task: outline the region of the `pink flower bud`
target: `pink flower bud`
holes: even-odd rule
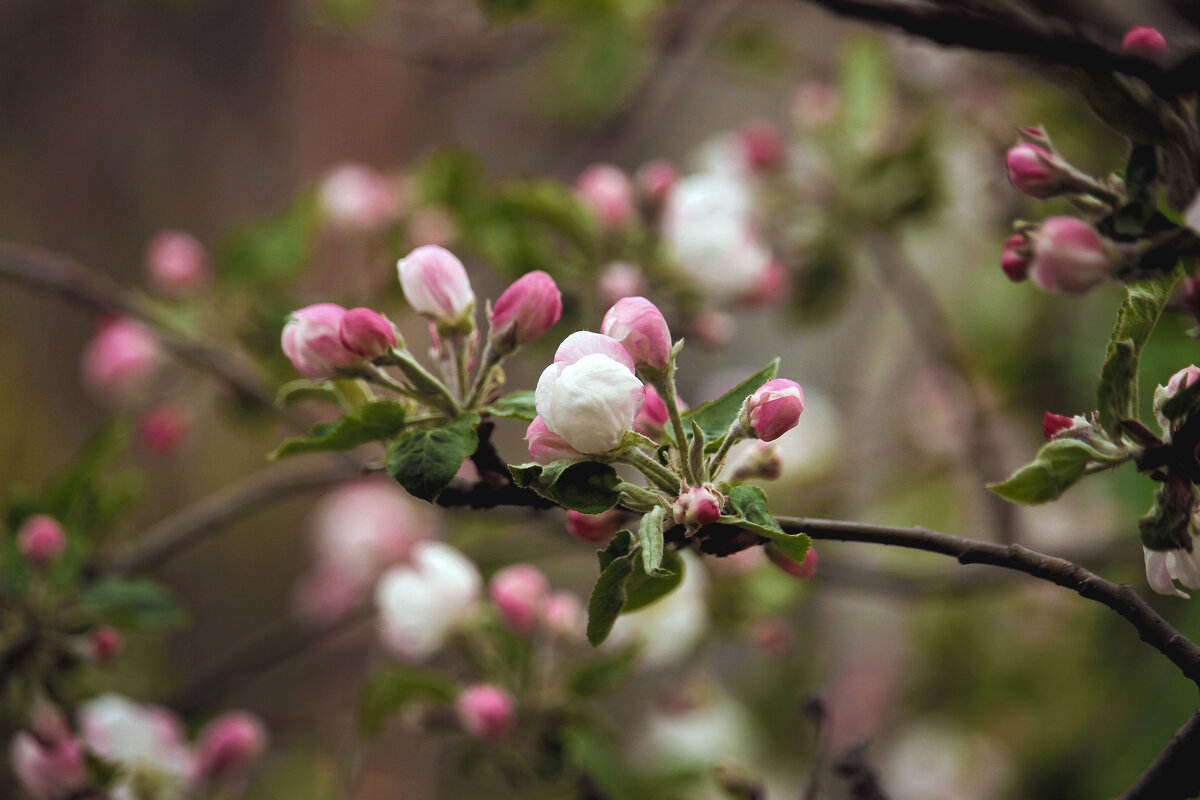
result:
[[[96,665],[105,666],[110,664],[123,652],[125,643],[122,634],[115,628],[111,626],[101,626],[92,632],[88,638],[87,647],[87,655]]]
[[[549,580],[538,568],[528,564],[515,564],[497,571],[489,583],[489,595],[500,618],[511,628],[519,633],[527,635],[533,632],[541,612],[541,606],[550,590]]]
[[[768,546],[766,550],[770,561],[786,573],[794,577],[805,580],[811,579],[815,574],[818,564],[818,557],[815,546],[810,546],[803,561],[797,562],[787,557],[774,547]]]
[[[1027,278],[1030,264],[1031,250],[1029,243],[1025,237],[1016,233],[1005,241],[1001,261],[1001,267],[1008,278],[1014,282],[1021,282]]]
[[[44,742],[28,731],[18,731],[13,737],[10,748],[10,757],[13,770],[18,782],[27,793],[37,800],[66,800],[88,786],[83,748],[78,740],[72,736]]]
[[[796,382],[786,379],[774,379],[767,382],[750,396],[746,402],[743,413],[757,437],[763,441],[770,442],[778,438],[796,425],[804,407],[804,394],[801,386]]]
[[[602,544],[610,540],[617,533],[621,514],[613,509],[597,515],[587,514],[569,509],[567,513],[567,529],[570,534],[585,542],[593,544]]]
[[[326,377],[334,375],[339,369],[358,363],[359,357],[344,346],[340,336],[340,326],[346,311],[342,306],[330,303],[319,303],[293,311],[283,329],[281,340],[283,351],[299,373],[312,377]]]
[[[804,130],[815,130],[830,124],[836,118],[839,102],[839,96],[837,88],[826,80],[810,80],[803,83],[796,89],[791,105],[792,117],[798,127]]]
[[[211,259],[202,244],[194,237],[182,231],[166,230],[155,235],[148,243],[145,254],[145,267],[149,284],[156,292],[173,296],[184,295],[202,288],[210,278],[212,270]]]
[[[646,384],[645,389],[645,400],[634,422],[634,430],[643,435],[656,440],[661,436],[670,419],[669,412],[665,403],[653,386]]]
[[[348,311],[343,315],[339,327],[339,338],[344,348],[350,352],[369,360],[379,357],[389,352],[391,348],[396,347],[398,340],[394,325],[384,316],[368,308],[356,308]]]
[[[144,393],[162,359],[161,349],[156,337],[141,324],[127,318],[113,318],[101,322],[94,337],[85,347],[81,357],[82,377],[87,388],[98,396],[117,403],[128,403]]]
[[[1047,199],[1060,194],[1069,186],[1069,180],[1062,170],[1056,163],[1054,154],[1040,147],[1029,144],[1018,144],[1007,151],[1006,160],[1009,179],[1016,189],[1027,196],[1037,199]]]
[[[579,460],[585,457],[583,453],[570,446],[563,437],[550,430],[541,416],[537,416],[529,426],[524,438],[528,443],[530,455],[536,463],[545,465],[560,460]]]
[[[1173,397],[1181,391],[1193,384],[1200,375],[1200,367],[1193,365],[1187,367],[1176,372],[1169,380],[1166,386],[1166,398]]]
[[[738,130],[738,139],[746,165],[754,172],[767,172],[778,168],[783,162],[786,149],[786,143],[778,128],[772,122],[759,120],[745,123]]]
[[[614,262],[604,267],[600,273],[598,280],[598,292],[602,300],[610,304],[614,303],[623,298],[642,294],[646,289],[646,283],[644,275],[640,267],[624,262]]]
[[[370,230],[381,226],[397,214],[399,202],[397,186],[372,167],[362,164],[351,163],[337,166],[322,179],[319,190],[320,201],[330,221],[336,225],[363,230]]]
[[[671,350],[671,338],[669,328],[660,310],[650,301],[643,297],[628,297],[620,300],[610,308],[604,317],[601,326],[602,333],[618,341],[632,356],[637,367],[660,371],[664,370],[670,360]]]
[[[634,188],[628,176],[619,168],[606,164],[597,164],[588,168],[580,175],[575,184],[575,192],[584,205],[589,208],[606,230],[614,230],[626,224],[632,216],[635,208]]]
[[[223,781],[242,781],[248,774],[265,752],[267,745],[267,731],[261,720],[253,714],[238,711],[225,713],[210,722],[201,732],[198,739],[197,771],[200,776]]]
[[[17,546],[22,555],[34,568],[41,569],[59,558],[65,550],[67,543],[66,535],[60,523],[50,516],[39,514],[27,518],[17,531]]]
[[[466,270],[461,261],[446,249],[435,245],[428,245],[417,248],[399,262],[397,266],[401,285],[406,298],[414,310],[441,326],[464,330],[472,329],[475,298]]]
[[[573,363],[555,362],[548,366],[539,378],[535,391],[535,407],[546,427],[559,436],[572,448],[582,453],[594,454],[607,453],[619,447],[628,432],[632,431],[635,419],[644,401],[644,386],[626,364],[601,352],[583,356]]]
[[[634,359],[621,343],[604,334],[587,331],[576,331],[563,340],[555,354],[554,363],[566,366],[577,362],[587,355],[601,354],[619,362],[631,372],[635,369]]]
[[[657,205],[665,201],[666,196],[679,177],[679,172],[676,166],[669,161],[660,159],[651,161],[643,165],[638,171],[635,178],[638,188],[646,199]]]
[[[172,403],[163,403],[148,409],[137,422],[136,439],[143,450],[152,455],[161,455],[174,451],[190,436],[192,424],[191,416],[186,409]]]
[[[1042,425],[1042,431],[1046,440],[1049,441],[1053,440],[1055,436],[1071,428],[1074,424],[1073,418],[1061,415],[1054,414],[1050,412],[1045,412]]]
[[[501,354],[506,354],[546,333],[561,318],[562,308],[561,293],[552,277],[543,271],[537,270],[524,275],[507,288],[497,300],[491,314],[491,335],[493,344]]]
[[[543,602],[541,612],[541,622],[551,633],[570,638],[579,638],[583,635],[585,616],[581,600],[571,592],[559,591],[550,593]]]
[[[717,521],[721,514],[722,497],[709,483],[702,487],[690,487],[675,500],[672,510],[675,524],[684,525],[690,536],[702,527]]]
[[[515,724],[514,699],[509,693],[497,687],[486,684],[479,684],[464,689],[456,701],[455,708],[456,714],[461,725],[469,734],[477,738],[493,741],[503,739],[511,730]]]
[[[1033,237],[1033,258],[1029,272],[1032,282],[1044,290],[1057,293],[1082,294],[1106,280],[1113,274],[1116,266],[1105,242],[1091,226],[1079,219],[1066,216],[1049,218],[1041,224]]]
[[[1168,45],[1162,34],[1154,28],[1145,26],[1138,26],[1130,29],[1125,35],[1122,42],[1122,50],[1129,53],[1135,53],[1155,56],[1166,53],[1168,49]]]
[[[782,263],[778,258],[772,257],[768,266],[759,276],[754,286],[740,298],[741,302],[751,306],[774,306],[783,302],[787,299],[790,287],[790,277]]]

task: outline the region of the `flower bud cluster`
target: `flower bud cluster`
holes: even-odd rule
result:
[[[513,631],[523,636],[531,636],[538,628],[570,638],[577,638],[582,635],[583,610],[581,601],[574,594],[564,591],[553,591],[546,575],[539,569],[529,564],[514,564],[503,568],[494,574],[489,583],[489,596],[496,614]]]

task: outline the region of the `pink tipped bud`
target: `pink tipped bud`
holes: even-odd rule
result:
[[[783,162],[787,144],[776,125],[768,121],[754,121],[743,124],[737,132],[738,140],[747,166],[754,172],[765,172],[777,169]]]
[[[583,454],[569,445],[563,437],[549,429],[542,417],[538,415],[529,426],[524,437],[528,444],[530,455],[536,463],[545,465],[560,460],[578,460],[583,458]]]
[[[82,377],[87,388],[95,394],[112,402],[127,403],[144,393],[162,359],[162,353],[157,338],[141,324],[125,318],[112,318],[101,323],[95,335],[85,348],[81,357]]]
[[[454,329],[467,330],[473,328],[475,297],[465,268],[460,260],[446,249],[435,245],[426,245],[416,249],[398,262],[397,268],[404,295],[414,310],[441,326]]]
[[[628,176],[619,168],[606,164],[597,164],[588,168],[580,175],[575,184],[575,192],[584,205],[589,208],[606,230],[615,230],[626,224],[632,217],[635,206],[634,187]]]
[[[639,433],[649,438],[657,440],[662,434],[670,419],[669,412],[665,403],[653,386],[646,384],[645,389],[645,400],[634,421],[634,430]]]
[[[543,271],[537,270],[524,275],[507,288],[497,300],[493,308],[490,322],[492,342],[498,353],[507,354],[519,347],[542,336],[560,319],[562,311],[562,300],[561,293],[552,277]]]
[[[597,515],[586,514],[569,509],[567,513],[567,529],[570,534],[583,541],[593,544],[602,544],[610,540],[616,533],[619,527],[620,513],[614,510],[606,511]]]
[[[775,379],[765,383],[748,398],[743,410],[744,417],[758,438],[767,442],[774,441],[796,425],[804,408],[804,394],[801,386],[796,382],[786,379]]]
[[[67,542],[66,535],[60,523],[52,517],[38,514],[30,517],[23,522],[17,532],[17,543],[19,551],[28,562],[36,568],[41,569],[59,558],[65,550]]]
[[[507,625],[517,632],[528,635],[533,632],[541,612],[541,606],[550,590],[549,581],[541,570],[529,564],[515,564],[499,570],[489,582],[489,596],[497,612]]]
[[[1037,199],[1047,199],[1061,194],[1071,186],[1070,177],[1058,163],[1054,154],[1041,147],[1030,144],[1019,144],[1007,150],[1006,159],[1009,179],[1016,189],[1027,196]]]
[[[1130,53],[1135,53],[1153,56],[1161,55],[1168,51],[1168,45],[1162,34],[1154,28],[1145,26],[1138,26],[1130,29],[1125,35],[1122,42],[1122,51]]]
[[[455,703],[455,711],[461,725],[469,734],[477,738],[492,741],[503,739],[512,729],[515,723],[514,700],[512,695],[500,688],[486,684],[479,684],[464,689]]]
[[[1166,386],[1166,398],[1171,398],[1194,383],[1200,375],[1200,367],[1191,365],[1173,374]]]
[[[1044,436],[1047,441],[1053,440],[1056,436],[1064,431],[1069,430],[1074,424],[1074,418],[1046,412],[1043,419],[1042,430]]]
[[[340,326],[346,311],[342,306],[330,303],[319,303],[293,311],[283,329],[281,340],[283,351],[299,373],[313,377],[330,377],[341,368],[350,366],[359,362],[359,357],[344,346],[340,336]]]
[[[1002,269],[1008,278],[1014,282],[1021,282],[1027,278],[1032,254],[1030,245],[1026,238],[1018,233],[1007,239],[1004,244],[1001,262]]]
[[[618,301],[604,316],[601,326],[601,332],[619,342],[633,358],[636,366],[658,371],[664,370],[670,360],[671,350],[671,338],[669,328],[660,310],[650,301],[643,297],[628,297]]]
[[[678,168],[671,162],[662,159],[649,162],[643,165],[638,171],[635,178],[638,188],[646,199],[656,205],[662,204],[679,177]]]
[[[672,510],[675,524],[684,525],[690,536],[705,525],[716,522],[721,514],[722,497],[709,483],[702,487],[690,487],[675,500]]]
[[[639,295],[645,291],[647,286],[643,271],[638,266],[623,262],[614,262],[603,268],[598,279],[598,293],[605,302],[612,304],[624,298]]]
[[[145,266],[148,282],[153,289],[162,294],[174,296],[189,294],[204,287],[210,279],[212,268],[211,260],[207,251],[197,239],[189,234],[181,231],[167,230],[159,233],[150,240],[145,251]]]
[[[1104,240],[1089,224],[1073,217],[1061,216],[1048,219],[1040,225],[1033,237],[1033,258],[1028,275],[1033,283],[1044,290],[1057,293],[1082,294],[1110,278],[1117,266]]]
[[[805,130],[814,130],[830,124],[836,118],[839,102],[839,96],[837,88],[826,80],[810,80],[801,84],[794,93],[791,109],[793,119],[798,127]]]
[[[192,418],[187,410],[175,404],[163,403],[149,409],[139,419],[136,429],[136,438],[139,445],[146,453],[153,455],[163,455],[175,450],[186,441],[190,434],[192,426]]]
[[[71,736],[49,741],[41,741],[33,734],[27,731],[18,731],[13,737],[10,748],[10,757],[14,774],[22,788],[36,800],[66,800],[76,795],[88,786],[83,747],[77,739]]]
[[[789,558],[772,546],[767,546],[766,550],[770,561],[786,573],[794,577],[805,580],[811,579],[815,574],[818,564],[818,558],[815,546],[810,546],[803,560],[799,562]]]
[[[343,315],[339,327],[339,338],[344,348],[358,356],[370,360],[386,354],[399,343],[394,325],[384,316],[368,308],[356,308],[348,311]]]
[[[541,612],[541,622],[551,633],[570,638],[579,638],[583,635],[585,617],[582,602],[575,594],[564,591],[550,593],[543,602]]]
[[[116,628],[109,626],[101,626],[92,632],[89,637],[87,646],[88,654],[92,661],[98,665],[105,666],[112,663],[124,650],[124,639],[121,633]]]
[[[322,179],[319,190],[320,202],[329,220],[335,225],[362,230],[369,230],[379,227],[397,215],[399,203],[398,187],[373,167],[361,164],[344,164],[333,169]]]
[[[197,770],[199,774],[208,778],[223,781],[243,781],[267,749],[268,738],[265,726],[257,716],[246,712],[237,711],[223,714],[209,723],[199,734],[197,753]]]

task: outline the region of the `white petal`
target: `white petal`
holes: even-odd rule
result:
[[[1179,590],[1174,583],[1167,562],[1168,553],[1160,551],[1153,551],[1143,546],[1148,584],[1158,593],[1165,595],[1173,595],[1188,598],[1188,595]]]

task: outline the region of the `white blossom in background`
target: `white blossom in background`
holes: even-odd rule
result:
[[[695,281],[707,295],[732,298],[754,290],[769,266],[773,256],[757,234],[752,195],[744,182],[728,174],[711,172],[687,176],[676,183],[668,196],[662,226],[663,239],[685,276]]]
[[[153,786],[155,800],[175,800],[185,796],[196,775],[197,765],[196,754],[188,744],[182,721],[171,711],[162,707],[139,703],[118,694],[108,693],[87,702],[79,710],[78,719],[80,735],[87,747],[101,759],[118,769],[117,787],[112,794],[113,798],[136,797],[131,787]]]
[[[439,650],[456,627],[471,618],[477,610],[482,589],[482,579],[474,563],[453,547],[440,542],[424,541],[414,546],[411,564],[392,567],[379,579],[375,595],[379,613],[380,636],[385,646],[399,657],[418,661],[427,659]]]
[[[1011,774],[1011,763],[1006,753],[994,742],[982,736],[941,724],[924,723],[912,726],[901,733],[886,755],[880,759],[880,784],[886,786],[891,800],[990,800],[1004,796]]]

